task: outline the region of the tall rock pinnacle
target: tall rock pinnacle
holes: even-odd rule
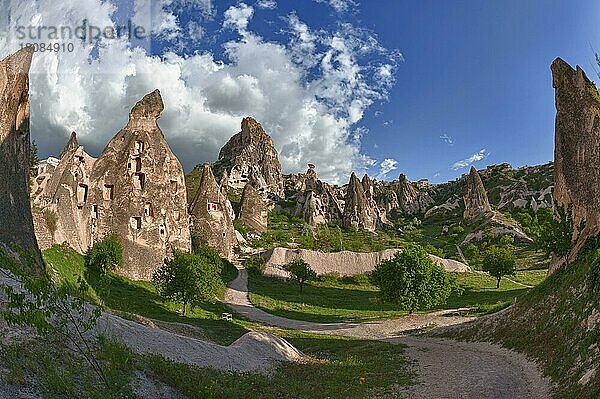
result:
[[[343,215],[343,224],[347,227],[361,228],[371,232],[376,230],[377,216],[368,199],[361,182],[353,172],[350,178],[350,181],[347,190]]]
[[[486,191],[480,176],[476,169],[472,166],[466,181],[466,186],[464,198],[465,205],[464,218],[467,219],[473,219],[484,216],[491,211],[491,208]]]

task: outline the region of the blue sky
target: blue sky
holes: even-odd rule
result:
[[[344,184],[352,171],[390,180],[405,172],[413,181],[424,177],[438,183],[457,178],[473,164],[479,168],[506,161],[515,166],[545,163],[553,159],[554,102],[549,66],[557,55],[573,65],[580,64],[594,80],[593,48],[600,48],[600,2],[589,0],[416,1],[380,0],[152,0],[63,0],[57,5],[54,0],[8,1],[9,11],[0,14],[0,57],[15,50],[15,44],[8,39],[16,21],[45,25],[77,25],[84,19],[97,26],[107,26],[131,17],[135,21],[151,21],[152,39],[140,49],[135,43],[102,39],[90,46],[78,45],[73,53],[39,53],[34,61],[31,86],[32,136],[38,144],[41,156],[56,155],[74,130],[90,154],[97,156],[112,136],[127,122],[127,112],[139,98],[158,87],[166,104],[159,123],[169,144],[188,172],[195,164],[215,161],[220,147],[238,130],[243,116],[257,117],[274,140],[285,173],[303,172],[313,162],[323,180]]]

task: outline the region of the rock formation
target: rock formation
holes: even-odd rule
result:
[[[41,249],[46,249],[57,243],[66,243],[72,248],[81,253],[85,252],[92,243],[92,236],[89,211],[86,207],[91,185],[90,176],[96,160],[87,154],[77,141],[76,134],[72,133],[71,137],[62,152],[58,164],[39,192],[35,192],[32,199],[35,231]]]
[[[85,206],[84,211],[88,213],[92,242],[100,240],[110,233],[117,233],[123,246],[124,266],[118,273],[134,279],[150,279],[154,271],[163,264],[164,260],[170,257],[173,249],[189,251],[191,247],[185,183],[182,166],[169,147],[157,122],[164,108],[160,92],[156,89],[136,104],[130,113],[128,123],[110,142],[95,163],[89,180],[91,185],[86,199],[84,190],[81,199]]]
[[[309,163],[307,173],[299,176],[294,188],[299,191],[295,194],[296,206],[295,215],[304,219],[311,227],[315,227],[320,224],[341,220],[342,218],[342,202],[337,196],[333,187],[319,179],[315,165]]]
[[[467,178],[464,199],[465,204],[464,217],[466,219],[473,219],[481,217],[491,212],[491,208],[484,185],[477,171],[474,167],[471,167],[470,172]]]
[[[192,234],[195,239],[205,242],[209,245],[214,248],[224,257],[229,259],[233,257],[233,249],[237,244],[237,240],[231,216],[228,210],[230,206],[229,201],[223,194],[214,176],[210,166],[207,163],[203,168],[199,187],[191,203],[189,210],[193,223]]]
[[[420,213],[424,213],[432,206],[434,202],[433,200],[426,191],[418,191],[403,173],[399,178],[399,182],[396,190],[399,207],[408,215],[412,215]]]
[[[357,229],[364,229],[368,231],[374,232],[376,228],[377,216],[366,195],[363,186],[353,171],[347,190],[343,215],[343,224],[347,227],[353,227]]]
[[[551,64],[556,105],[554,178],[555,182],[554,194],[555,204],[566,209],[572,205],[574,225],[578,227],[581,221],[585,221],[585,228],[581,231],[574,231],[574,237],[578,239],[571,255],[573,260],[586,239],[600,233],[600,197],[598,193],[600,181],[600,95],[594,84],[589,80],[583,70],[578,65],[575,70],[559,57]],[[558,267],[558,262],[553,262],[552,271]]]
[[[260,187],[266,192],[279,197],[284,197],[283,178],[277,152],[270,136],[266,134],[260,123],[248,117],[243,119],[240,132],[233,136],[220,151],[218,160],[215,166],[215,173],[220,177],[226,170],[230,187],[241,191],[249,180],[253,168],[258,172]]]
[[[32,61],[33,51],[29,49],[24,49],[0,61],[0,243],[4,250],[9,250],[11,245],[17,245],[32,255],[35,264],[31,266],[36,273],[44,269],[34,231],[28,191],[29,181],[30,134],[29,127],[29,69]]]
[[[380,207],[376,200],[376,192],[379,192],[379,188],[376,188],[375,183],[366,173],[361,182],[366,197],[369,204],[375,215],[376,221],[376,227],[381,228],[386,225],[392,225],[387,218],[386,211],[383,207]]]
[[[263,197],[251,180],[244,188],[241,199],[240,214],[239,220],[244,224],[257,232],[262,233],[267,232],[268,222],[268,214],[269,208]]]

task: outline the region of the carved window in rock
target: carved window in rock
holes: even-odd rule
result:
[[[136,173],[134,176],[134,187],[139,190],[144,190],[146,182],[146,177],[144,173]]]
[[[148,203],[144,205],[144,216],[147,217],[151,217],[153,216],[152,205]]]
[[[135,144],[134,148],[137,153],[144,151],[145,147],[145,143],[142,141],[136,141]]]
[[[98,218],[98,206],[97,204],[93,204],[92,207],[91,215],[92,219],[94,219]]]
[[[130,221],[130,222],[132,229],[136,230],[140,230],[142,227],[142,218],[140,217],[132,217]]]
[[[170,180],[170,184],[171,190],[173,194],[176,194],[178,190],[178,182],[175,180]]]
[[[166,226],[163,224],[162,223],[159,227],[159,235],[162,240],[165,240],[166,238]]]
[[[208,202],[207,206],[207,210],[210,212],[217,212],[222,211],[221,205],[219,203],[213,202]]]
[[[103,199],[106,200],[113,200],[114,198],[114,185],[104,185],[103,190]]]
[[[176,221],[180,221],[181,219],[181,215],[180,211],[175,211],[173,215],[174,220]]]
[[[79,206],[81,206],[87,202],[88,192],[88,186],[84,184],[79,184],[77,188],[77,202]]]
[[[141,158],[138,157],[133,160],[133,164],[132,166],[133,170],[137,173],[141,172],[142,166],[142,162]]]

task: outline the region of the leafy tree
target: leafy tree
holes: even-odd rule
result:
[[[506,248],[510,248],[510,246],[514,244],[514,237],[510,235],[504,235],[500,238],[499,242],[501,246]]]
[[[296,258],[286,265],[284,267],[285,270],[289,272],[294,279],[299,283],[300,293],[302,293],[304,284],[308,281],[316,279],[317,276],[315,271],[311,268],[309,264],[300,258]]]
[[[255,254],[248,259],[244,262],[244,266],[248,271],[250,273],[260,275],[264,273],[266,261],[261,255]]]
[[[464,256],[470,261],[476,262],[478,259],[480,255],[479,249],[475,244],[471,243],[469,243],[465,248],[463,251]]]
[[[102,278],[123,265],[122,247],[119,239],[116,234],[111,234],[104,239],[96,243],[89,249],[85,255],[85,264],[88,270],[97,272]]]
[[[496,288],[499,288],[501,279],[504,275],[514,275],[516,270],[516,260],[511,251],[503,247],[492,246],[485,252],[482,268],[482,270],[489,273],[493,277],[497,278],[497,284]]]
[[[559,204],[555,204],[554,217],[547,217],[540,226],[539,234],[536,238],[536,243],[539,249],[543,250],[547,256],[554,254],[566,261],[569,257],[571,251],[577,238],[574,239],[574,232],[575,228],[573,219],[572,204],[566,208]],[[577,229],[579,233],[585,228],[585,222],[583,219]]]
[[[196,254],[191,254],[176,250],[174,250],[172,259],[167,262],[153,274],[153,280],[154,283],[160,296],[166,300],[173,300],[183,303],[183,316],[187,315],[188,305],[192,305],[200,303],[204,301],[214,301],[215,297],[224,289],[224,284],[220,278],[221,270],[221,266],[211,261],[209,257]]]
[[[420,245],[412,244],[407,246],[392,258],[381,263],[375,268],[370,277],[371,282],[380,289],[379,295],[382,300],[396,304],[412,313],[416,310],[430,309],[438,305],[444,304],[452,292],[457,289],[456,282],[442,267],[433,262],[425,250]]]

